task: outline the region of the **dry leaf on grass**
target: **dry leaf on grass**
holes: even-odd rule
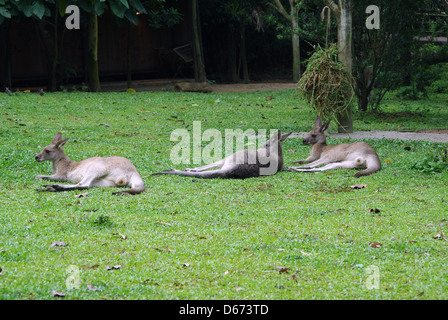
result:
[[[98,265],[94,265],[90,267],[86,265],[82,265],[79,267],[85,269],[90,270],[94,270],[100,266]]]
[[[55,290],[53,290],[51,294],[53,295],[51,296],[58,297],[65,297],[66,295],[66,294],[59,292],[58,292]]]
[[[378,242],[373,242],[368,245],[374,248],[378,248],[382,246],[382,244]]]
[[[128,238],[124,235],[120,233],[113,233],[113,235],[117,235],[121,237],[124,241],[126,239]]]
[[[82,197],[86,197],[88,194],[88,192],[86,192],[84,193],[75,195],[75,197],[79,198]]]
[[[55,241],[57,242],[53,242],[50,246],[51,249],[51,247],[60,246],[66,246],[67,244],[63,242],[59,241]]]
[[[109,266],[105,266],[105,270],[107,270],[120,269],[121,267],[121,265],[117,265],[115,266],[111,266],[111,267]]]

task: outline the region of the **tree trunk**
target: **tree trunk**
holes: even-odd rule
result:
[[[128,20],[127,25],[127,46],[126,53],[127,73],[127,88],[132,88],[132,80],[131,61],[131,24]]]
[[[298,23],[296,15],[292,15],[292,40],[293,62],[293,82],[297,82],[299,81],[301,76],[300,63],[300,46],[298,30]]]
[[[9,32],[10,24],[9,20],[7,20],[0,25],[0,92],[4,92],[6,86],[7,87],[12,90],[12,87],[10,73],[10,61]]]
[[[245,26],[245,25],[241,20],[240,23],[240,58],[242,63],[243,71],[243,79],[245,84],[249,83],[249,76],[247,60],[246,47]]]
[[[237,44],[235,34],[235,27],[233,23],[229,23],[228,44],[228,78],[231,82],[235,83],[239,81],[239,76],[237,70],[237,53],[236,55],[237,48]]]
[[[206,77],[205,68],[203,55],[202,44],[202,39],[200,27],[200,20],[199,13],[198,0],[190,0],[191,5],[192,21],[193,52],[194,62],[194,73],[196,82],[206,82]]]
[[[93,92],[99,92],[100,90],[99,72],[98,65],[98,26],[97,15],[92,5],[92,10],[89,14],[88,33],[88,72],[89,90]]]
[[[46,62],[47,78],[47,91],[56,91],[56,86],[54,73],[55,63],[56,59],[55,52],[57,52],[57,44],[54,43],[55,38],[53,33],[55,29],[51,30],[51,28],[49,23],[42,19],[38,20],[35,20],[35,24],[42,46]]]
[[[58,40],[58,17],[59,13],[58,4],[56,1],[55,6],[54,17],[54,21],[53,48],[53,56],[51,68],[51,73],[50,77],[51,79],[50,83],[51,87],[51,91],[56,91],[56,81],[57,83],[56,76],[57,66],[59,57],[59,53],[58,48],[59,47]]]
[[[346,70],[351,76],[352,72],[352,25],[351,4],[351,0],[339,0],[339,6],[332,0],[327,0],[327,4],[335,14],[337,19],[338,39],[339,61],[344,65]],[[338,123],[338,133],[349,133],[353,132],[353,117],[351,107],[350,107],[344,112],[336,115]]]
[[[301,74],[300,69],[300,46],[298,28],[298,12],[296,7],[296,3],[300,0],[289,0],[290,8],[290,13],[288,14],[280,0],[273,0],[275,4],[270,4],[291,23],[292,31],[292,42],[293,64],[293,82],[299,82]]]

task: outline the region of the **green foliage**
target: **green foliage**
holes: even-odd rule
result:
[[[102,227],[111,227],[115,226],[115,224],[111,218],[109,216],[105,215],[99,215],[99,216],[92,220],[92,222],[95,226]]]
[[[110,9],[115,16],[122,19],[125,18],[136,25],[138,23],[138,19],[135,14],[137,10],[142,13],[148,13],[140,0],[71,0],[32,0],[10,1],[2,0],[0,3],[0,24],[6,19],[11,19],[22,14],[28,18],[33,17],[40,19],[51,16],[54,12],[50,9],[56,4],[58,4],[59,10],[59,14],[65,14],[65,7],[72,4],[77,5],[83,10],[87,12],[94,10],[97,15],[102,15],[104,11]],[[153,2],[159,2],[162,0],[153,0]]]
[[[342,113],[349,107],[352,102],[353,92],[350,76],[345,70],[344,66],[338,61],[338,50],[334,44],[327,48],[315,47],[315,53],[308,59],[306,69],[298,83],[298,87],[304,95],[311,107],[316,109],[319,116],[323,119],[329,119],[335,117],[335,115]]]
[[[359,101],[359,108],[365,112],[369,107],[373,109],[377,108],[387,92],[397,89],[403,86],[413,86],[412,92],[421,92],[424,81],[424,65],[418,52],[418,44],[416,40],[420,33],[422,27],[420,19],[417,13],[423,10],[425,3],[419,0],[403,0],[395,1],[381,0],[374,3],[380,8],[380,26],[379,30],[374,29],[370,30],[365,27],[366,17],[365,8],[373,3],[367,0],[359,0],[353,6],[353,42],[355,55],[353,61],[353,75],[356,81],[355,91]],[[364,77],[364,70],[368,66],[372,69],[371,84]],[[366,97],[370,95],[372,88],[374,88],[374,99],[367,105],[369,101]]]
[[[411,166],[411,168],[419,171],[425,173],[435,173],[448,172],[448,168],[447,145],[443,149],[441,148],[431,151],[432,154],[428,154],[424,159],[416,162]]]
[[[148,11],[147,19],[148,25],[152,27],[157,29],[162,27],[166,25],[169,28],[173,27],[177,24],[183,20],[183,15],[175,8],[170,7],[166,8],[165,7],[161,7],[157,9],[152,9]]]

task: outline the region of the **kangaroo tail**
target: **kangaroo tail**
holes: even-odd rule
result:
[[[145,189],[145,185],[143,180],[140,175],[139,173],[132,175],[130,183],[131,189],[121,191],[117,192],[114,192],[113,195],[117,195],[124,194],[134,195],[142,193]]]
[[[358,177],[365,176],[372,174],[380,170],[381,170],[381,163],[379,158],[376,154],[374,155],[370,155],[370,156],[366,158],[366,169],[361,171],[356,172],[354,176],[358,178]]]
[[[160,172],[152,174],[153,175],[164,175],[168,174],[173,175],[178,175],[190,177],[203,178],[207,179],[220,178],[225,178],[225,171],[221,170],[205,171],[200,172],[186,171],[182,171],[174,169],[169,169],[171,170],[167,170]]]

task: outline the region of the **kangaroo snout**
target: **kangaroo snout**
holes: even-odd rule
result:
[[[35,158],[36,161],[41,162],[42,161],[39,157],[39,155],[36,155]]]

